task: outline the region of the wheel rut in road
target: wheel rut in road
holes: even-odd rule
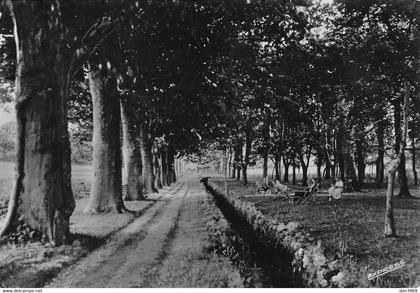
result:
[[[183,212],[185,208],[181,206],[178,210],[176,217],[174,219],[173,225],[167,234],[160,253],[157,257],[155,262],[148,267],[145,271],[145,275],[142,279],[145,281],[138,287],[151,287],[155,276],[158,272],[164,261],[166,260],[170,253],[177,235],[179,228],[179,223]],[[182,204],[184,204],[186,197],[191,194],[188,192],[183,195]]]
[[[181,189],[171,202],[164,209],[164,213],[160,213],[158,217],[146,228],[146,237],[141,241],[137,245],[134,249],[130,250],[128,257],[118,271],[109,282],[109,286],[116,287],[142,287],[145,280],[147,280],[148,273],[159,261],[159,256],[164,254],[171,236],[170,234],[174,227],[176,227],[176,220],[183,203],[183,200],[188,192]]]
[[[147,271],[147,275],[144,282],[140,287],[214,287],[227,286],[227,284],[221,285],[221,280],[227,280],[236,274],[239,278],[239,273],[235,272],[228,260],[208,252],[209,236],[207,228],[209,218],[212,213],[203,202],[208,201],[208,195],[204,192],[196,179],[197,183],[192,185],[187,196],[184,199],[184,204],[179,212],[179,217],[176,223],[177,228],[173,230],[173,235],[168,242],[161,258]],[[241,286],[243,283],[229,283],[233,286]]]
[[[178,221],[180,217],[182,205],[192,183],[181,182],[178,186],[161,195],[157,201],[137,219],[114,235],[109,242],[60,274],[47,287],[141,287],[147,277],[148,273],[154,266],[158,265],[165,256],[178,227]]]

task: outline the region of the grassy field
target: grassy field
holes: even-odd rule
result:
[[[90,189],[91,180],[92,176],[92,166],[88,165],[72,165],[72,182],[73,192],[76,198],[85,197],[88,193]],[[14,168],[15,166],[13,162],[0,162],[0,215],[2,212],[1,208],[5,203],[9,196],[12,188],[14,175]]]
[[[420,249],[419,235],[420,227],[420,199],[404,199],[394,198],[394,214],[398,236],[396,239],[384,238],[385,189],[373,189],[355,193],[344,193],[342,202],[330,203],[327,199],[326,190],[321,190],[321,194],[314,203],[299,205],[289,205],[287,199],[277,196],[255,195],[255,188],[251,186],[246,187],[235,181],[229,181],[229,191],[231,195],[241,196],[242,200],[253,202],[262,213],[274,218],[283,223],[297,222],[304,226],[312,237],[322,240],[327,257],[339,260],[354,279],[352,283],[356,284],[360,287],[369,287],[373,286],[386,287],[412,287],[416,284],[419,285],[420,267],[419,253]],[[372,281],[368,281],[367,275],[402,260],[406,261],[406,266]],[[420,198],[420,189],[411,189],[412,194]]]
[[[78,180],[82,179],[88,181],[89,181],[92,175],[92,166],[90,165],[72,165],[72,179]],[[0,179],[9,178],[13,178],[14,174],[15,163],[11,162],[1,162],[0,160]]]

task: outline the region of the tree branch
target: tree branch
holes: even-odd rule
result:
[[[118,22],[109,21],[105,18],[102,18],[90,27],[82,38],[81,41],[81,47],[75,50],[75,52],[72,57],[70,65],[70,75],[72,78],[77,71],[96,51],[99,47],[118,27]]]

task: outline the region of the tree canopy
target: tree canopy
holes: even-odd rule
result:
[[[46,140],[44,146],[35,152],[41,162],[44,156],[62,162],[62,167],[46,165],[45,174],[60,169],[59,182],[43,182],[46,194],[69,184],[69,143],[67,122],[72,123],[71,134],[73,143],[86,144],[93,140],[93,157],[102,162],[113,154],[107,167],[101,167],[107,176],[122,177],[114,169],[120,169],[120,125],[122,120],[124,150],[142,158],[136,162],[125,160],[137,173],[137,193],[142,193],[141,185],[147,186],[149,192],[156,190],[165,182],[170,184],[181,171],[178,158],[208,158],[208,153],[222,155],[230,161],[231,175],[247,183],[247,168],[262,161],[264,177],[268,176],[269,159],[274,162],[276,180],[284,169],[284,180],[288,181],[289,168],[302,170],[304,185],[309,175],[309,164],[316,163],[318,181],[339,177],[346,183],[346,188],[360,190],[366,181],[366,165],[376,165],[376,185],[383,185],[385,164],[398,154],[399,166],[400,196],[409,196],[405,150],[411,150],[413,180],[417,185],[416,154],[419,144],[419,40],[418,1],[403,0],[336,1],[330,4],[319,1],[124,1],[118,0],[96,1],[7,1],[3,8],[0,42],[0,102],[12,101],[11,89],[16,81],[16,95],[19,179],[23,189],[24,169],[31,170],[32,159],[24,151],[38,136]],[[404,139],[404,100],[409,102],[407,147],[399,148]],[[71,190],[64,188],[69,209],[61,208],[71,214]],[[121,189],[121,179],[115,180],[114,193]],[[36,223],[37,228],[47,229],[51,239],[51,227]],[[11,36],[15,24],[17,50]],[[109,150],[100,149],[100,141],[108,143]],[[115,202],[122,202],[120,190]],[[20,190],[15,190],[16,203]]]

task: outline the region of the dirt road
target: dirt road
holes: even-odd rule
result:
[[[202,189],[197,178],[190,178],[182,181],[167,191],[159,195],[154,204],[141,216],[129,225],[114,235],[107,243],[61,273],[45,287],[198,287],[241,286],[239,274],[226,258],[216,254],[207,252],[208,242],[207,224],[212,215],[212,207],[208,205],[208,196]]]

